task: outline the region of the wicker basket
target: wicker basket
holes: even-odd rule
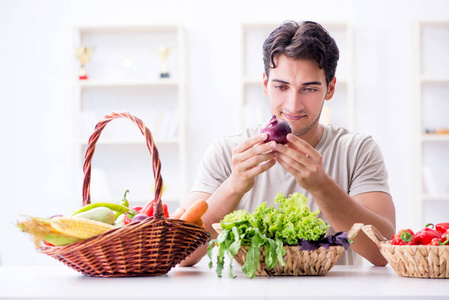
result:
[[[151,132],[142,121],[128,113],[112,113],[96,125],[95,130],[90,138],[85,156],[84,168],[83,205],[90,204],[90,181],[92,156],[95,150],[95,145],[104,127],[112,120],[118,118],[128,118],[136,124],[146,139],[147,146],[152,156],[153,171],[155,180],[155,187],[154,216],[143,221],[129,224],[109,231],[103,234],[85,241],[75,243],[64,246],[52,247],[41,245],[37,250],[62,262],[73,269],[89,276],[108,277],[153,276],[166,274],[172,268],[209,240],[210,234],[201,227],[192,223],[176,219],[167,219],[164,214],[161,200],[162,188],[161,165],[157,148],[154,144]]]
[[[300,250],[300,246],[284,246],[286,253],[283,258],[285,262],[285,266],[281,266],[278,262],[270,271],[266,266],[265,261],[265,248],[261,247],[261,254],[259,258],[259,265],[255,274],[257,276],[289,276],[312,275],[316,275],[323,276],[327,274],[330,269],[334,266],[340,256],[345,250],[343,246],[330,246],[327,250],[323,247],[311,251],[305,250]],[[244,265],[248,251],[249,246],[241,246],[234,258],[240,266]],[[348,232],[349,239],[352,239],[359,231],[362,228],[363,224],[356,222]],[[219,234],[222,229],[220,224],[218,223],[212,225],[213,227]]]
[[[449,246],[412,245],[391,245],[391,240],[387,240],[373,225],[366,225],[361,228],[376,244],[379,248],[382,254],[398,275],[406,277],[425,278],[449,278]]]

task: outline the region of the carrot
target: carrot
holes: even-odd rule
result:
[[[175,211],[170,217],[174,219],[178,219],[185,213],[186,209],[182,207],[180,207],[175,210]]]
[[[194,202],[186,211],[181,217],[180,219],[189,222],[195,223],[204,215],[208,208],[208,205],[206,201],[202,199],[199,199]]]
[[[201,218],[195,221],[195,223],[196,225],[203,226],[203,222]]]

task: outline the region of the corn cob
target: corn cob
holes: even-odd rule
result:
[[[47,241],[55,245],[59,245],[62,243],[66,243],[80,240],[75,238],[70,239],[70,237],[60,236],[63,234],[52,227],[49,219],[42,218],[36,217],[27,217],[27,220],[19,223],[17,225],[21,230],[28,233],[32,235],[36,246],[38,246],[42,240]],[[52,241],[50,242],[49,239]]]
[[[51,226],[61,233],[74,237],[81,239],[87,239],[101,234],[105,232],[115,228],[114,226],[104,223],[97,221],[82,218],[62,217],[55,217],[50,220]]]

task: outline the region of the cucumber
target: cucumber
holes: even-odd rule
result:
[[[115,218],[115,214],[114,211],[106,207],[96,207],[84,212],[81,212],[72,216],[72,217],[79,218],[83,218],[101,222],[112,225],[114,225]]]

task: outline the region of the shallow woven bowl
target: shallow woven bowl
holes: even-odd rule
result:
[[[449,246],[412,245],[391,245],[391,240],[387,240],[373,225],[366,225],[361,228],[376,244],[385,258],[398,275],[406,277],[425,278],[449,278]]]
[[[343,246],[330,246],[327,250],[323,247],[311,251],[305,250],[300,250],[300,246],[284,246],[286,253],[283,258],[285,262],[285,266],[281,266],[278,262],[270,271],[266,266],[265,261],[265,248],[261,247],[261,254],[259,258],[259,264],[255,274],[257,276],[290,276],[313,275],[323,276],[327,274],[330,269],[334,266],[338,259],[345,250]],[[234,258],[240,266],[244,265],[248,251],[249,246],[241,246]],[[363,224],[356,223],[348,232],[348,235],[350,239],[354,237],[363,225]],[[212,226],[219,234],[222,229],[220,223],[217,223]]]

